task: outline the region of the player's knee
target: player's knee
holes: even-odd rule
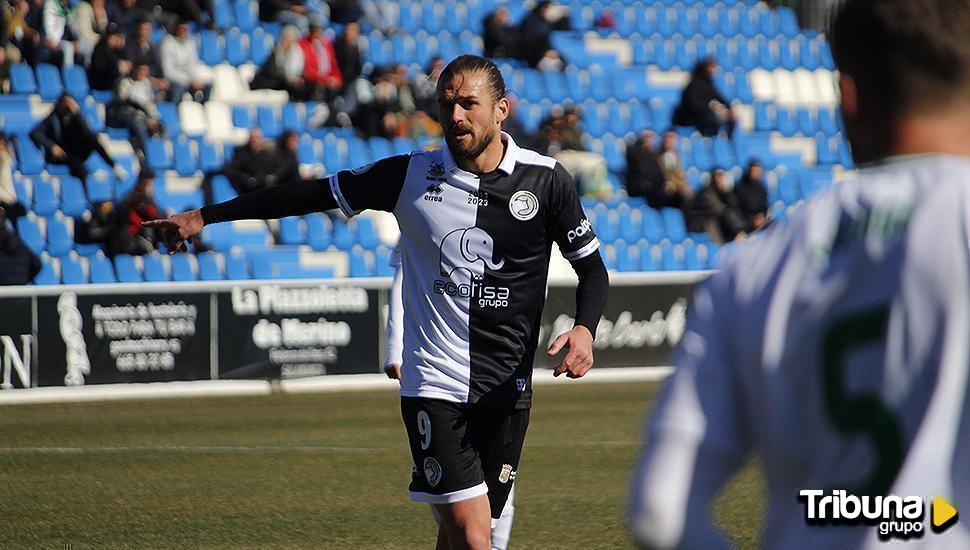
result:
[[[465,527],[463,534],[463,539],[464,544],[463,548],[467,548],[470,550],[491,550],[490,530],[483,530],[479,528],[475,528]]]

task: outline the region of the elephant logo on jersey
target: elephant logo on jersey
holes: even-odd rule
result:
[[[445,236],[440,246],[440,272],[442,276],[449,277],[457,270],[464,269],[474,278],[481,279],[483,275],[478,275],[473,268],[479,261],[492,270],[500,270],[504,264],[504,259],[493,261],[493,251],[494,243],[492,237],[482,229],[475,227],[454,230]]]
[[[517,219],[521,221],[526,221],[532,219],[538,213],[539,205],[538,198],[532,192],[524,190],[519,190],[511,196],[509,203],[509,209],[512,215]]]

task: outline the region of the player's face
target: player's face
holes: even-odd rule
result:
[[[508,100],[503,98],[498,103],[492,99],[487,74],[482,71],[468,73],[459,73],[439,84],[438,99],[440,119],[447,144],[453,156],[457,158],[475,159],[482,154],[498,135],[501,123],[508,110]]]

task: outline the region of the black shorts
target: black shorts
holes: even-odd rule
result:
[[[435,504],[448,504],[488,494],[492,518],[500,517],[516,474],[529,419],[529,409],[498,409],[418,397],[402,397],[401,407],[414,463],[410,488],[410,500]]]

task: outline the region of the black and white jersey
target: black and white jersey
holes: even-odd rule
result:
[[[368,208],[394,212],[402,232],[399,244],[403,266],[404,338],[401,395],[504,407],[525,408],[531,406],[531,379],[552,243],[556,242],[567,260],[574,261],[598,252],[599,244],[583,212],[572,177],[554,159],[517,146],[507,134],[501,134],[507,150],[497,170],[480,176],[458,168],[448,149],[391,157],[358,169],[340,172],[328,179],[333,196],[348,217]]]

